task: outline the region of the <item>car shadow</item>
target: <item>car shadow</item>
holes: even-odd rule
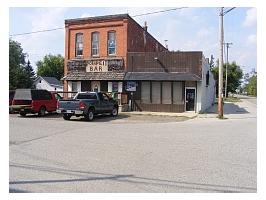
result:
[[[38,116],[38,114],[27,114],[26,116],[22,116],[18,113],[16,113],[18,117],[25,118],[61,118],[62,116],[62,115],[55,112],[51,112],[53,113],[47,113],[43,116]]]
[[[92,122],[105,122],[118,120],[123,119],[129,118],[131,116],[123,114],[119,114],[116,116],[112,116],[109,114],[98,114],[100,115],[95,115],[93,120]],[[78,117],[72,116],[69,121],[86,122],[91,122],[89,121],[87,120],[83,117]]]

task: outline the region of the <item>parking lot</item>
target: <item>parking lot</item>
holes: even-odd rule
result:
[[[9,183],[10,192],[153,192],[256,192],[257,177],[256,142],[256,118],[251,118],[220,120],[213,118],[197,118],[191,119],[178,117],[160,116],[146,116],[121,114],[116,118],[105,116],[98,117],[92,122],[74,118],[70,121],[65,121],[58,115],[50,115],[40,118],[35,116],[21,117],[11,113],[9,117],[10,138]],[[249,126],[243,127],[246,123]]]

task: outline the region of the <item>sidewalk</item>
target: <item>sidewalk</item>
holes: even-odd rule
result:
[[[256,118],[257,114],[256,111],[256,107],[250,105],[250,103],[242,99],[240,102],[225,102],[223,108],[224,118],[228,119],[232,119],[251,118]],[[215,104],[202,114],[199,114],[198,117],[201,118],[214,118],[218,116],[218,106],[219,105]]]
[[[131,112],[122,112],[122,113],[130,115],[146,115],[157,116],[161,116],[178,117],[182,117],[193,118],[197,117],[198,113],[192,112],[177,113],[167,112],[154,112],[140,111],[142,112],[137,111],[133,111]]]
[[[241,99],[241,101],[239,102],[225,102],[223,107],[224,111],[224,118],[229,119],[253,118],[257,118],[256,106],[252,105],[247,101],[245,99]],[[214,105],[205,111],[204,113],[200,114],[193,112],[174,113],[168,112],[150,112],[144,111],[140,112],[136,111],[128,112],[121,112],[128,115],[143,115],[158,116],[179,117],[186,117],[191,119],[196,118],[217,118],[218,116],[218,111],[217,104],[214,104]]]

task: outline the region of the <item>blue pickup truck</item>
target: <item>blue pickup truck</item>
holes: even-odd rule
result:
[[[57,108],[57,113],[59,113],[63,114],[63,118],[66,120],[71,120],[69,119],[73,116],[80,117],[80,116],[84,116],[86,120],[91,121],[93,120],[95,115],[100,114],[105,114],[107,113],[112,115],[113,116],[117,116],[118,114],[118,103],[114,99],[109,97],[107,94],[100,92],[80,92],[75,95],[73,99],[70,100],[66,100],[62,99],[58,101]]]

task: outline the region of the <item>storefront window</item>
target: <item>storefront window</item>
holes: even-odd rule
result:
[[[183,83],[181,82],[173,82],[173,104],[182,104],[184,103],[183,100],[184,93],[183,88]]]
[[[141,102],[145,104],[149,104],[150,102],[150,82],[146,81],[143,81],[141,84]]]
[[[155,104],[160,104],[161,102],[161,82],[152,82],[152,103]]]
[[[112,82],[112,92],[118,92],[118,82]]]
[[[171,82],[162,82],[162,104],[171,104],[171,90],[172,92],[171,87]]]

